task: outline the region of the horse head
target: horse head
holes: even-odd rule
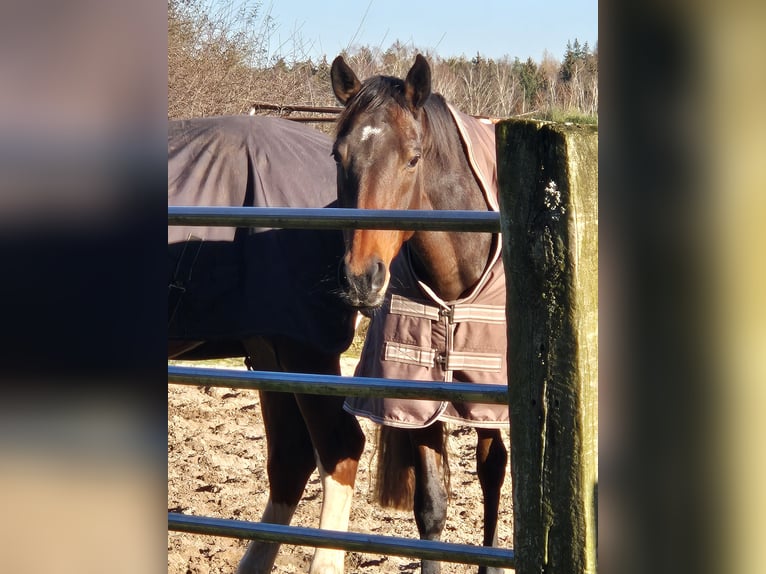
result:
[[[333,61],[331,72],[332,87],[336,97],[345,107],[338,121],[333,153],[337,166],[337,185],[339,205],[347,208],[404,210],[411,209],[429,209],[422,195],[423,179],[423,106],[431,94],[431,71],[426,59],[419,54],[404,80],[385,76],[373,76],[362,83],[340,55]],[[344,265],[347,282],[346,293],[349,303],[364,310],[376,308],[382,304],[390,277],[389,265],[405,242],[412,237],[413,231],[387,230],[352,230],[346,232]]]

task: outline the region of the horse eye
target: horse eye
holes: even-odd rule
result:
[[[339,152],[335,149],[333,149],[331,153],[332,158],[333,158],[336,163],[341,163],[342,159]]]
[[[410,160],[407,165],[408,168],[414,168],[417,164],[420,159],[420,155],[414,155]]]

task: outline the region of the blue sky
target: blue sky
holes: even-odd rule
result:
[[[276,28],[271,35],[269,49],[272,53],[289,58],[294,52],[317,59],[325,54],[330,61],[347,46],[361,45],[386,49],[396,40],[421,50],[431,50],[441,57],[460,56],[472,57],[478,52],[487,58],[518,57],[523,60],[530,57],[539,63],[545,50],[561,61],[568,40],[587,41],[592,48],[598,41],[598,0],[547,0],[533,1],[503,0],[452,1],[410,0],[231,0],[236,4],[244,2],[250,7],[261,3],[261,14],[268,14],[274,19]],[[229,0],[214,0],[225,3]]]

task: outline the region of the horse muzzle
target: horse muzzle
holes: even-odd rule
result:
[[[352,272],[347,261],[345,267],[345,282],[344,289],[348,303],[360,309],[363,314],[368,310],[372,310],[381,306],[384,300],[389,278],[389,272],[386,264],[380,258],[374,257],[361,272]]]

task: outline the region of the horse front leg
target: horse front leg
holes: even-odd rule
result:
[[[315,450],[316,462],[320,475],[323,491],[320,525],[321,529],[340,531],[347,531],[355,482],[359,460],[364,450],[365,438],[357,419],[342,409],[344,397],[306,396],[298,395],[298,402],[312,438]],[[344,570],[345,551],[317,547],[311,565],[310,574],[341,574]]]
[[[267,442],[267,468],[269,480],[269,498],[265,509],[260,522],[285,525],[289,524],[304,490],[309,477],[315,468],[313,445],[294,396],[287,393],[259,391]],[[271,571],[280,547],[279,543],[251,541],[238,567],[237,574],[267,574]]]
[[[443,425],[440,421],[425,428],[409,431],[415,456],[415,475],[414,514],[420,537],[426,540],[440,540],[446,521],[448,498],[445,483],[445,447]],[[442,565],[438,562],[423,560],[421,566],[421,574],[439,574]]]
[[[497,528],[501,489],[504,482],[507,459],[507,452],[500,431],[496,429],[483,429],[477,428],[477,447],[476,451],[477,463],[477,472],[483,494],[484,512],[484,533],[483,546],[497,546]],[[502,574],[506,569],[493,567],[479,566],[479,574]]]
[[[314,461],[319,471],[323,492],[320,525],[321,529],[347,531],[354,486],[359,460],[364,450],[365,438],[359,423],[355,417],[343,410],[344,397],[308,395],[295,395],[301,413],[312,442]],[[340,375],[340,356],[336,354],[327,354],[290,339],[278,339],[276,347],[280,363],[285,371]],[[341,550],[317,548],[311,563],[310,574],[343,574],[345,553]]]

